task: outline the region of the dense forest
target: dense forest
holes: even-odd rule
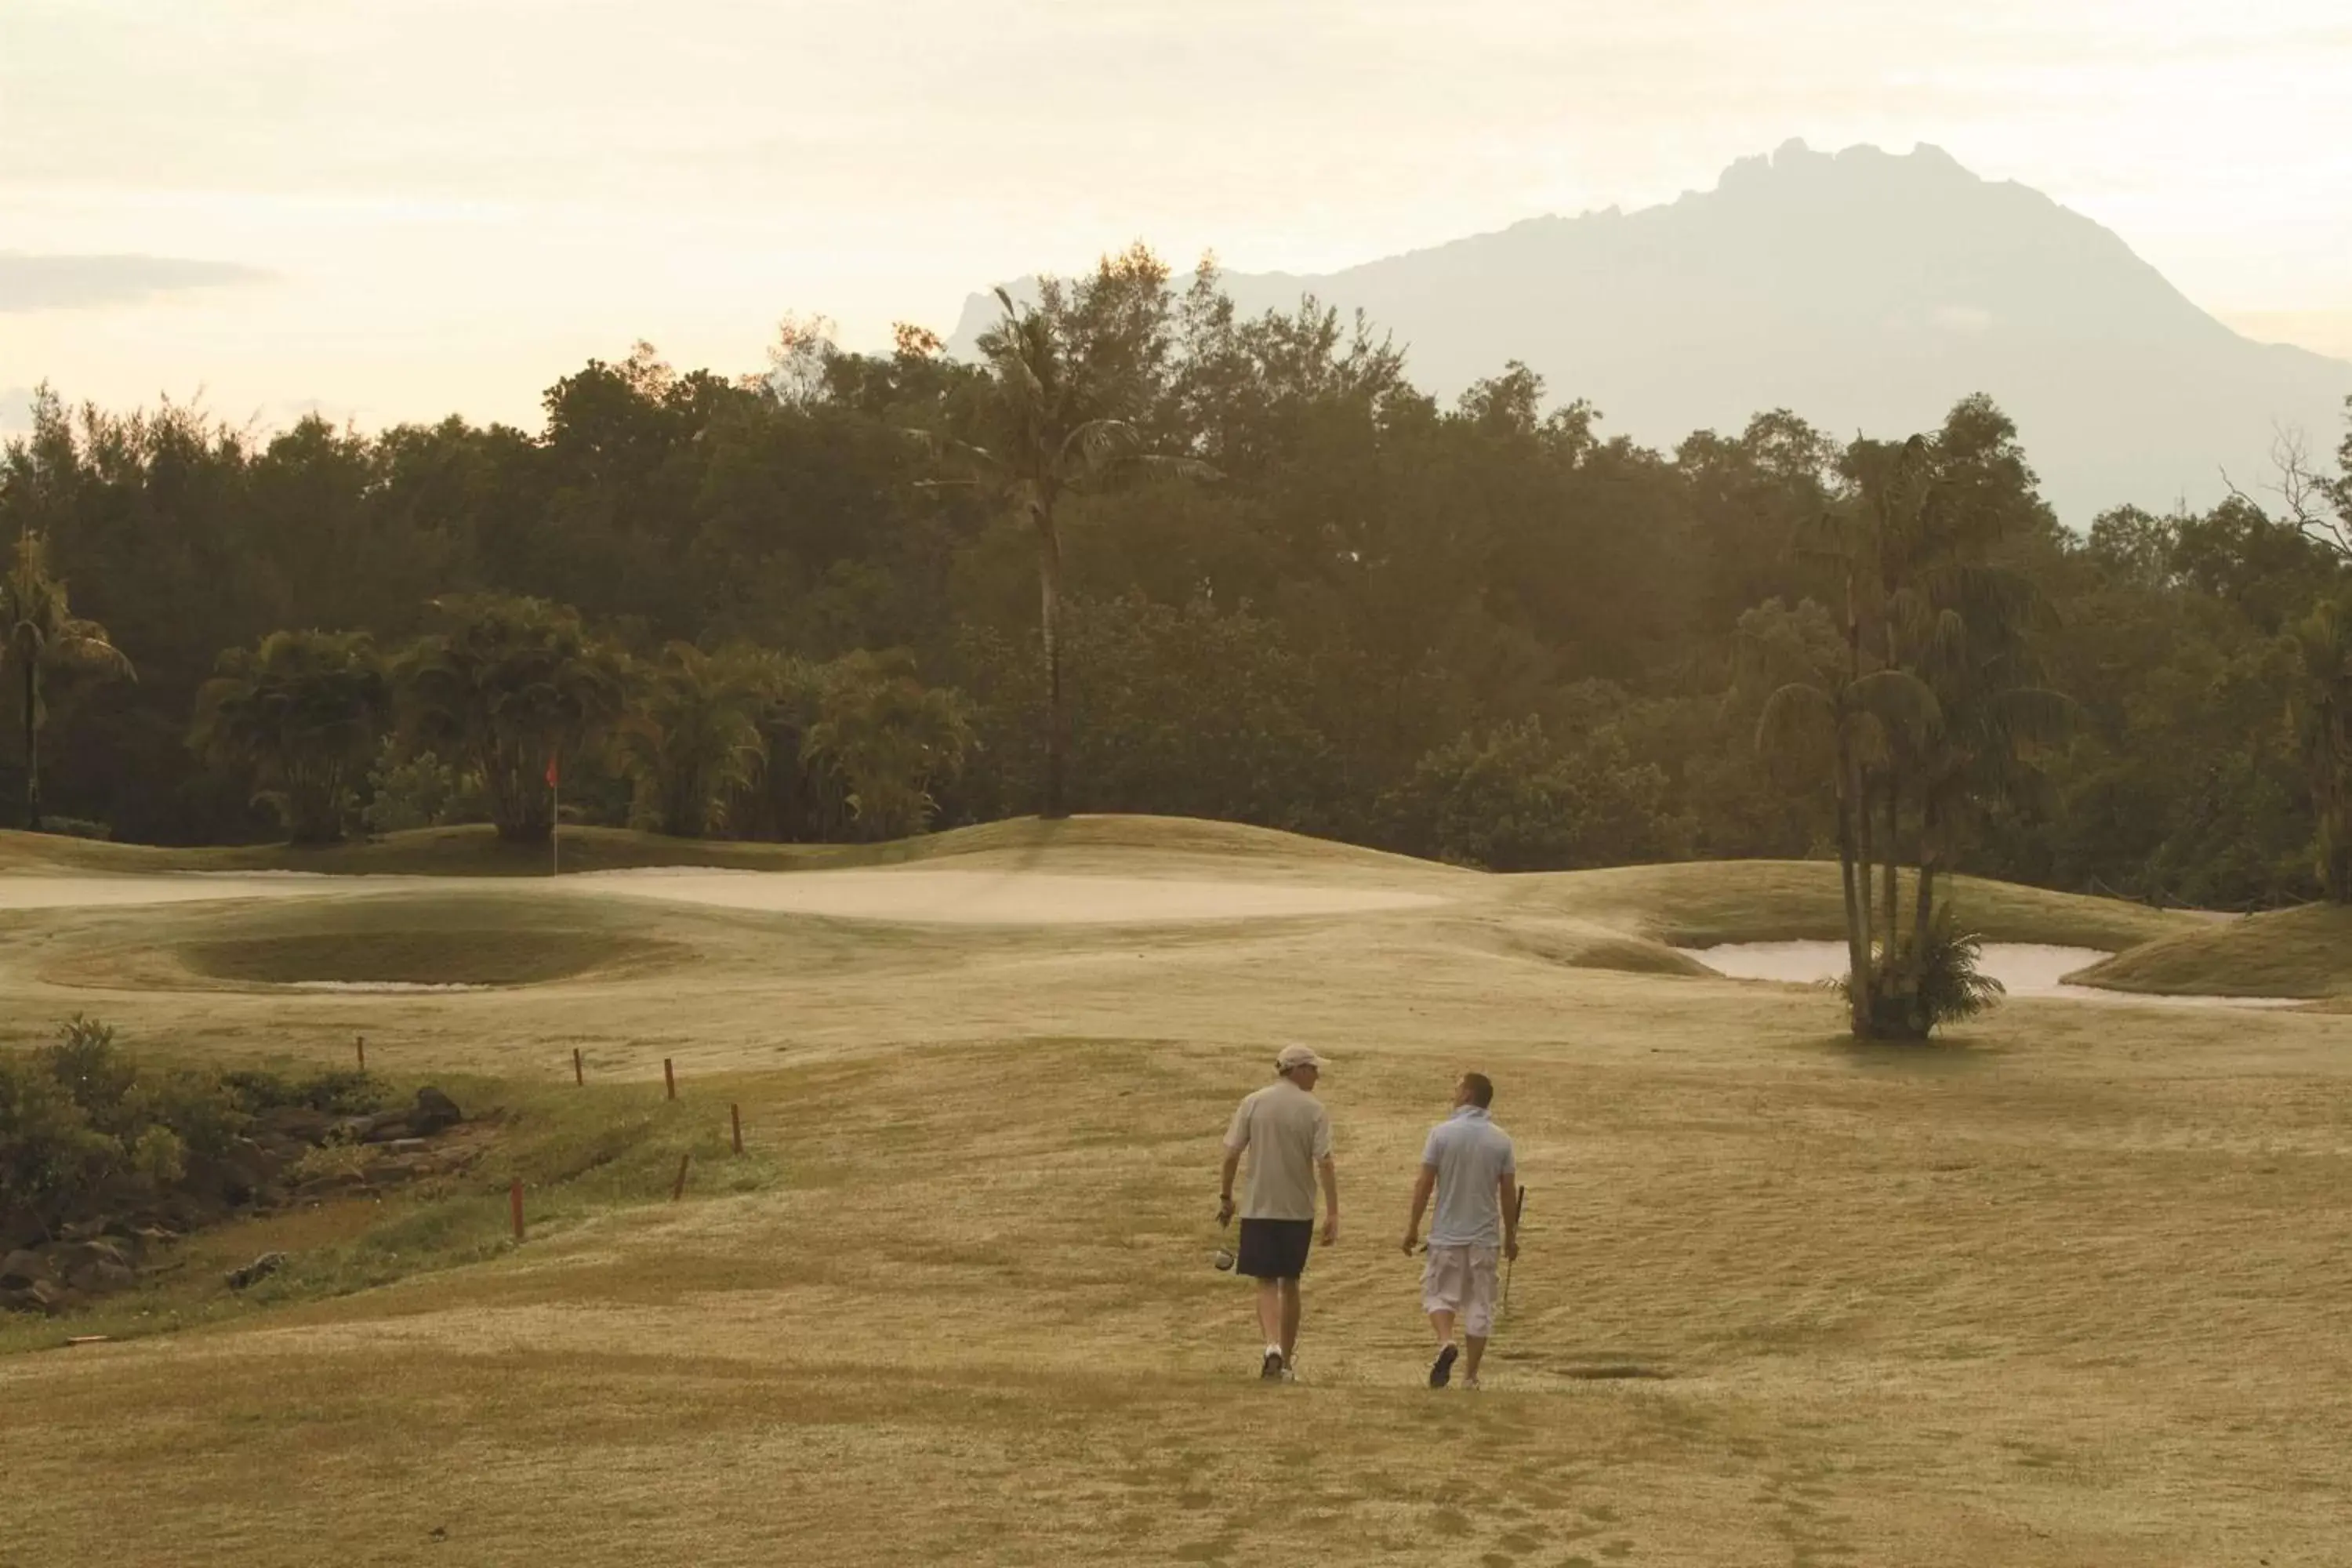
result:
[[[1378,326],[1317,307],[1244,320],[1204,276],[1186,292],[1139,248],[1006,316],[971,366],[910,328],[886,356],[838,352],[818,324],[789,324],[761,375],[676,372],[649,347],[558,380],[538,433],[455,419],[366,435],[318,421],[257,434],[179,406],[121,415],[44,396],[0,468],[0,533],[17,552],[5,587],[0,794],[68,830],[175,845],[338,835],[471,818],[543,836],[556,776],[565,817],[686,834],[793,838],[879,837],[1046,808],[1226,817],[1515,870],[1680,858],[1823,855],[1852,825],[1823,776],[1759,753],[1778,684],[1768,658],[1853,622],[1854,554],[1835,542],[1861,514],[1963,517],[1969,550],[1933,570],[2019,585],[2002,614],[2013,680],[2067,710],[2015,738],[1942,863],[2050,885],[2237,908],[2312,896],[2346,873],[2347,684],[2352,672],[2352,487],[2299,458],[2210,511],[2159,517],[2124,508],[2074,534],[2044,506],[2012,425],[1985,398],[1963,400],[1938,429],[1843,438],[1781,409],[1657,452],[1608,436],[1602,414],[1507,364],[1446,408],[1420,393]]]

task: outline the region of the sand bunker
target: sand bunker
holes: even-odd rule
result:
[[[382,981],[300,980],[283,984],[286,989],[326,993],[394,994],[433,994],[484,992],[494,988],[486,984],[463,983]]]
[[[1980,948],[1980,971],[2000,981],[2013,997],[2053,997],[2094,1002],[2196,1006],[2284,1007],[2301,1005],[2296,999],[2147,994],[2066,984],[2063,977],[2112,956],[2100,950],[2041,944],[1989,943]],[[1843,977],[1848,967],[1848,952],[1843,942],[1811,941],[1734,944],[1683,951],[1727,977],[1810,984]]]
[[[788,873],[660,869],[590,873],[555,884],[574,896],[614,895],[739,909],[899,923],[1045,925],[1078,924],[1149,924],[1363,912],[1425,907],[1444,901],[1432,895],[1328,886],[935,869],[852,869]]]

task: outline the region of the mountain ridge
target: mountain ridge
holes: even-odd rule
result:
[[[2352,362],[2247,338],[2194,303],[2115,232],[2019,181],[1986,181],[1932,143],[1898,154],[1864,145],[1822,153],[1795,142],[1728,165],[1714,187],[1646,208],[1536,216],[1499,228],[1321,274],[1223,274],[1221,280],[1244,314],[1296,308],[1302,295],[1366,316],[1404,347],[1415,384],[1445,400],[1516,358],[1542,375],[1555,398],[1589,397],[1612,430],[1667,449],[1697,429],[1738,430],[1757,412],[1785,406],[1829,432],[1892,435],[1933,426],[1959,397],[1984,391],[2011,415],[2061,518],[2078,528],[2112,505],[2204,505],[2263,471],[2278,428],[2300,429],[2316,450],[2334,448],[2352,387]],[[997,307],[984,292],[969,300],[950,349],[966,356]],[[1034,299],[1034,279],[1009,285],[1017,299]]]

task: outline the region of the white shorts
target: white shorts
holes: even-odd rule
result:
[[[1423,1285],[1423,1311],[1449,1310],[1459,1314],[1466,1335],[1482,1338],[1490,1334],[1497,1292],[1499,1250],[1496,1247],[1467,1245],[1447,1246],[1431,1245],[1427,1249]]]

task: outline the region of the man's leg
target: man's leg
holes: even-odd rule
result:
[[[1288,1366],[1293,1361],[1301,1316],[1300,1283],[1297,1276],[1280,1280],[1279,1295],[1280,1348],[1285,1366]]]
[[[1273,1279],[1261,1279],[1256,1281],[1256,1302],[1258,1321],[1262,1331],[1262,1342],[1268,1347],[1285,1345],[1283,1327],[1285,1319],[1283,1282]]]
[[[1437,1352],[1427,1379],[1433,1388],[1443,1388],[1450,1383],[1454,1363],[1458,1352],[1454,1343],[1454,1330],[1461,1299],[1460,1254],[1457,1248],[1432,1245],[1427,1251],[1423,1283],[1423,1306],[1436,1336]]]
[[[1475,1247],[1467,1252],[1467,1291],[1463,1321],[1465,1336],[1465,1382],[1475,1385],[1483,1353],[1492,1328],[1496,1294],[1496,1250]]]

